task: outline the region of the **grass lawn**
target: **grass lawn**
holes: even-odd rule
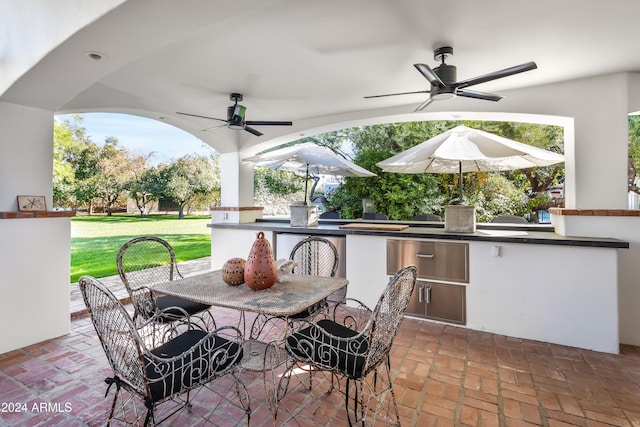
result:
[[[70,283],[77,282],[80,276],[87,274],[99,278],[118,274],[116,266],[116,257],[120,247],[130,239],[144,235],[151,235],[159,237],[165,240],[173,247],[176,254],[177,262],[210,256],[211,252],[210,239],[210,230],[206,225],[211,221],[210,216],[186,216],[180,221],[176,215],[151,215],[146,218],[134,215],[117,214],[110,217],[106,216],[76,216],[71,219],[71,272]]]

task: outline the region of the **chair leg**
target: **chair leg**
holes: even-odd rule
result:
[[[400,422],[399,413],[396,400],[395,394],[393,389],[393,385],[391,375],[390,357],[387,354],[386,367],[386,371],[388,383],[389,390],[391,394],[391,399],[396,420],[396,424],[400,427]]]
[[[378,422],[378,416],[382,410],[382,416],[387,420],[384,422],[392,425],[400,426],[400,421],[398,408],[392,382],[390,366],[390,362],[388,358],[383,368],[387,372],[379,372],[375,370],[370,391],[373,395],[376,401],[375,405],[375,410],[372,415],[374,424]],[[389,399],[392,401],[389,404],[385,404],[383,400],[384,395],[386,392],[390,393]],[[367,403],[365,410],[367,413],[369,410],[370,403]],[[383,364],[380,365],[382,368]]]
[[[149,423],[153,421],[154,418],[153,413],[153,408],[148,408],[144,423],[144,427],[146,427],[150,425]],[[155,424],[154,422],[153,424]]]
[[[232,375],[235,381],[235,387],[237,396],[241,406],[245,411],[247,415],[247,426],[251,425],[250,424],[251,409],[250,404],[250,396],[248,391],[244,383],[236,374],[234,371],[231,375]]]
[[[348,377],[346,381],[345,400],[345,408],[347,416],[348,423],[350,427],[352,426],[351,417],[349,413],[349,405],[350,385],[351,381]]]
[[[107,422],[107,426],[110,426],[114,415],[116,404],[119,394],[119,388],[116,388],[116,389],[110,412],[108,416]]]
[[[354,381],[355,395],[353,401],[353,414],[354,422],[358,423],[358,419],[360,419],[364,427],[364,420],[365,422],[364,413],[364,402],[361,401],[363,395],[362,384],[361,382],[346,377],[345,400],[345,407],[349,426],[352,427],[353,425],[352,418],[349,409],[350,385]]]

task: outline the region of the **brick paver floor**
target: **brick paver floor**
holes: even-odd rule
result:
[[[618,355],[597,352],[541,342],[519,339],[416,319],[404,318],[393,346],[391,363],[395,389],[403,426],[640,426],[640,347],[622,346]],[[71,334],[0,355],[0,426],[67,426],[104,425],[114,390],[105,398],[106,386],[103,381],[111,372],[90,320],[87,316],[73,316]],[[313,410],[305,410],[288,425],[315,426],[341,426],[346,424],[342,400],[334,393],[325,398],[313,400]],[[241,377],[248,387],[252,400],[251,426],[274,426],[264,398],[263,376],[250,372],[242,372]],[[199,424],[199,419],[194,415],[207,408],[207,394],[194,398],[192,412],[183,412],[165,424],[186,426]],[[237,321],[237,312],[212,308],[218,325]],[[215,423],[225,426],[246,425],[246,420],[239,417],[218,417]],[[27,412],[18,412],[15,405],[25,403]],[[41,412],[34,409],[45,403]],[[286,417],[279,415],[277,425]],[[323,385],[314,381],[314,387]]]

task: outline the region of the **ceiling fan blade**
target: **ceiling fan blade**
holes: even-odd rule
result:
[[[263,135],[262,133],[255,129],[247,126],[247,127],[244,128],[244,130],[256,136],[260,136]]]
[[[428,98],[428,99],[415,109],[414,112],[417,112],[422,110],[427,107],[427,106],[433,102],[433,100],[432,98]]]
[[[245,121],[246,126],[247,125],[260,126],[292,126],[292,122],[290,121]]]
[[[221,125],[216,125],[206,128],[200,130],[203,132],[208,131],[213,129],[222,128],[220,127],[225,127],[228,125],[224,124],[219,124]]]
[[[207,119],[218,120],[218,121],[227,122],[227,120],[211,117],[199,115],[188,113],[180,112],[176,112],[176,114],[178,114],[196,117]]]
[[[426,93],[430,93],[430,91],[428,90],[423,90],[421,91],[415,91],[409,92],[395,93],[378,95],[368,96],[364,96],[365,99],[371,98],[375,98],[391,96],[404,95],[413,94]]]
[[[498,101],[503,98],[503,96],[495,94],[475,91],[458,89],[455,94],[458,96],[471,98],[485,100],[494,101]]]
[[[442,87],[446,87],[445,83],[439,77],[428,65],[419,63],[418,64],[414,64],[414,66],[433,86]]]
[[[537,68],[535,61],[526,63],[490,73],[477,77],[458,82],[453,85],[454,87],[459,88],[463,88],[474,85],[490,81],[501,78],[520,73],[532,70]]]

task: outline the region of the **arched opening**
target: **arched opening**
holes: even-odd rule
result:
[[[461,123],[480,129],[484,127],[498,135],[547,149],[539,143],[551,134],[530,135],[538,128],[556,129],[554,138],[560,140],[552,150],[561,154],[566,153],[566,146],[572,144],[571,132],[566,132],[566,124],[573,124],[570,120],[560,117],[540,116],[517,114],[497,114],[477,113],[457,114],[431,113],[419,116],[430,120],[416,121],[416,115],[406,115],[363,121],[351,128],[341,128],[336,125],[322,128],[330,132],[317,134],[305,133],[303,138],[285,145],[311,141],[350,154],[349,160],[354,160],[354,151],[350,139],[360,139],[357,151],[360,156],[368,139],[393,140],[393,145],[378,141],[373,153],[360,157],[355,163],[380,176],[376,178],[346,178],[352,183],[360,181],[361,185],[351,185],[352,191],[363,186],[370,188],[373,195],[360,194],[357,202],[350,201],[352,206],[346,209],[343,218],[357,218],[361,213],[360,198],[378,199],[376,205],[383,208],[382,212],[394,220],[409,220],[414,216],[425,212],[443,215],[444,205],[457,203],[459,178],[457,174],[435,178],[441,188],[426,191],[425,183],[408,179],[402,184],[385,182],[384,175],[375,163],[409,148]],[[562,175],[558,180],[552,176],[546,183],[540,176],[527,175],[516,171],[510,175],[519,175],[520,181],[527,180],[531,184],[525,198],[519,201],[519,206],[497,205],[489,210],[503,209],[502,214],[526,215],[533,222],[550,222],[548,207],[564,207],[564,165]],[[258,186],[254,203],[259,206],[266,206],[265,215],[278,214],[287,208],[287,200],[272,197],[263,189],[270,184],[278,196],[291,195],[289,202],[304,199],[303,191],[304,185],[295,186],[289,178],[273,183],[273,171],[257,169],[255,181]],[[471,203],[479,205],[493,201],[496,190],[488,190],[498,184],[491,177],[502,175],[509,178],[508,173],[497,173],[465,174],[463,180],[467,181],[465,187],[474,189],[474,198],[467,199]],[[413,186],[419,186],[418,194],[406,200],[394,202],[400,207],[390,207],[382,193],[401,188],[408,193]],[[339,210],[341,206],[331,203],[331,197],[327,197],[321,184],[316,195],[323,198],[324,207],[329,211]],[[486,222],[497,213],[488,211],[481,206],[479,211],[483,212],[482,222]],[[346,181],[342,178],[330,177],[329,188]],[[433,193],[428,201],[419,206],[415,201],[422,198],[426,193]],[[478,197],[479,179],[485,181],[485,194]],[[358,137],[359,132],[364,134],[367,129],[368,136]],[[369,131],[376,128],[382,129],[387,126],[384,131]],[[395,141],[402,138],[412,142]],[[379,186],[381,191],[372,191]],[[278,206],[271,207],[278,200]],[[323,184],[328,180],[318,180]],[[312,200],[314,195],[306,195]],[[418,126],[427,129],[417,130]],[[513,192],[516,187],[510,186]]]

